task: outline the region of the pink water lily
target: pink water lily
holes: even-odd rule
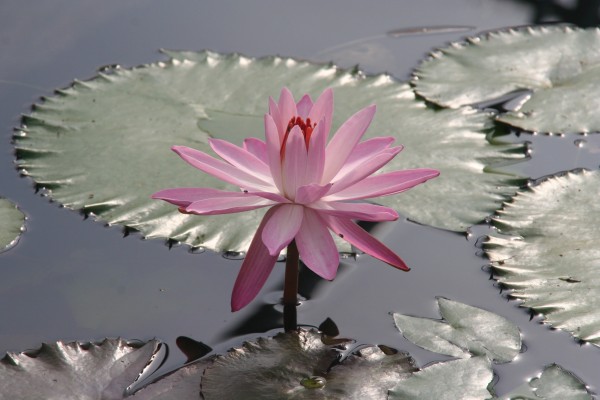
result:
[[[269,98],[269,113],[264,116],[265,141],[255,138],[246,139],[242,148],[221,139],[209,139],[210,146],[223,160],[216,159],[203,152],[182,146],[173,146],[173,150],[188,163],[206,173],[240,188],[240,191],[226,191],[208,188],[180,188],[161,190],[151,197],[175,204],[182,212],[203,215],[234,213],[265,207],[270,207],[260,224],[247,253],[234,286],[231,303],[232,311],[238,311],[255,298],[272,270],[280,252],[294,240],[303,263],[321,277],[330,280],[335,277],[339,263],[339,254],[330,231],[364,252],[402,270],[409,269],[400,257],[356,224],[353,220],[374,221],[390,221],[398,218],[397,212],[388,207],[357,201],[402,192],[439,175],[436,169],[414,169],[374,174],[402,150],[402,146],[392,147],[393,137],[379,137],[360,141],[371,122],[375,112],[375,105],[363,108],[342,124],[328,143],[328,138],[332,120],[333,106],[333,93],[331,89],[325,90],[315,103],[306,94],[296,104],[290,91],[284,87],[277,103]]]

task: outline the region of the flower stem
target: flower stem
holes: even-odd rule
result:
[[[299,269],[299,253],[294,239],[287,247],[286,267],[283,299],[284,307],[284,330],[287,332],[293,331],[297,329],[297,312],[296,308],[298,302],[297,298]]]

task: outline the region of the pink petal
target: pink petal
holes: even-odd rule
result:
[[[283,138],[284,128],[282,124],[281,117],[278,105],[275,102],[270,96],[269,98],[269,114],[273,119],[276,125],[279,136],[279,141],[283,140]]]
[[[209,188],[174,188],[170,189],[166,189],[156,192],[150,198],[163,200],[180,207],[186,207],[193,202],[204,199],[231,197],[240,197],[240,192],[225,191]]]
[[[323,213],[330,215],[347,219],[356,219],[364,221],[392,221],[398,219],[398,215],[396,211],[388,207],[366,203],[324,202],[316,202],[309,207]]]
[[[387,149],[359,166],[351,170],[347,170],[345,175],[341,176],[336,176],[336,179],[332,182],[334,183],[329,193],[330,194],[336,193],[364,179],[372,174],[386,164],[400,152],[401,148],[399,147],[396,147]]]
[[[277,255],[293,240],[301,226],[303,217],[303,207],[299,205],[294,205],[290,204],[273,207],[274,211],[270,219],[266,224],[262,234],[262,240],[271,255]]]
[[[223,161],[218,160],[200,151],[183,146],[173,146],[172,149],[185,161],[204,172],[224,181],[243,188],[250,188],[262,191],[268,191],[274,189],[273,185],[253,175],[251,175]]]
[[[278,190],[283,193],[281,152],[281,142],[275,121],[268,113],[264,118],[266,143],[268,156],[268,163],[272,178]]]
[[[309,113],[313,106],[313,104],[312,100],[308,94],[305,94],[297,104],[296,106],[297,110],[298,116],[305,120],[308,116]]]
[[[326,149],[326,163],[322,182],[328,182],[333,179],[344,164],[364,134],[373,118],[375,111],[375,106],[373,105],[359,111],[349,118],[338,130],[329,143]]]
[[[266,224],[274,212],[273,208],[268,210],[257,230],[254,236],[246,256],[243,262],[234,285],[231,300],[231,308],[234,312],[240,310],[252,301],[264,285],[276,262],[278,255],[272,256],[267,249],[262,240],[262,233]]]
[[[297,188],[305,184],[307,157],[305,141],[300,127],[296,125],[291,130],[287,140],[282,169],[282,179],[285,196],[291,200],[295,199]]]
[[[333,108],[334,104],[333,97],[333,91],[330,87],[322,93],[314,104],[308,115],[312,122],[324,121],[324,129],[325,141],[329,134],[331,128],[331,124],[333,119]]]
[[[292,94],[287,88],[283,88],[280,95],[279,102],[278,106],[280,115],[281,123],[281,127],[282,131],[280,133],[282,136],[285,132],[288,124],[292,117],[298,116],[295,102]]]
[[[431,169],[413,169],[407,170],[395,171],[387,173],[370,176],[332,195],[326,196],[323,200],[327,201],[344,200],[357,200],[395,194],[405,191],[415,186],[439,175],[439,171]]]
[[[266,143],[261,140],[257,138],[250,137],[245,139],[243,144],[245,150],[249,152],[268,165],[269,160],[268,159],[268,155],[267,150]]]
[[[274,201],[272,202],[281,203],[290,203],[292,202],[288,199],[277,193],[269,192],[254,191],[250,191],[247,193],[267,199]]]
[[[389,147],[393,143],[394,139],[393,137],[377,137],[358,143],[357,145],[348,158],[336,176],[343,174],[345,169],[352,169],[356,166],[377,155]]]
[[[301,259],[305,265],[318,275],[325,279],[330,280],[334,279],[339,265],[339,254],[332,237],[324,222],[320,217],[318,213],[310,209],[304,208],[304,216],[301,227],[296,236],[296,241]]]
[[[270,200],[252,195],[248,193],[241,193],[241,195],[234,197],[216,197],[208,199],[204,199],[195,201],[185,208],[185,211],[192,214],[205,215],[214,215],[234,213],[252,210],[272,205],[277,203]]]
[[[299,187],[296,194],[295,203],[302,204],[310,204],[316,201],[326,194],[330,189],[332,185],[331,183],[325,185],[311,184],[306,185]]]
[[[325,125],[325,119],[319,121],[310,138],[307,157],[306,182],[311,183],[320,183],[322,177],[325,164],[325,158],[326,154],[325,152],[327,136],[327,133]]]
[[[268,165],[246,150],[224,140],[211,138],[209,141],[210,146],[219,156],[232,165],[245,172],[252,175],[259,175],[260,179],[267,181],[272,180]]]
[[[330,228],[332,230],[342,238],[362,251],[399,269],[407,271],[410,269],[406,265],[402,259],[378,240],[350,220],[322,214],[321,216]]]

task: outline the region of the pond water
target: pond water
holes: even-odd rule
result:
[[[61,208],[34,192],[31,181],[18,177],[10,143],[12,131],[31,103],[78,78],[92,77],[99,65],[116,64],[132,66],[161,59],[158,48],[239,52],[252,56],[279,54],[322,62],[332,60],[344,68],[358,64],[368,73],[387,71],[403,80],[430,49],[483,30],[531,23],[535,12],[524,2],[477,0],[362,1],[294,2],[263,0],[251,2],[147,1],[89,1],[59,0],[52,2],[1,2],[0,11],[0,124],[3,133],[0,151],[0,194],[16,202],[27,215],[27,230],[16,247],[0,255],[0,353],[36,348],[43,341],[96,340],[111,336],[147,340],[155,337],[167,343],[171,351],[162,371],[181,365],[186,358],[176,347],[176,337],[186,336],[202,342],[221,353],[246,339],[281,331],[281,315],[276,304],[281,295],[284,264],[280,262],[256,301],[235,315],[229,311],[229,297],[241,260],[208,251],[193,253],[183,246],[168,247],[159,240],[141,240],[135,233],[125,237],[120,227],[108,227]],[[409,273],[400,272],[366,256],[345,259],[334,282],[319,280],[309,271],[301,272],[301,295],[306,299],[298,310],[298,324],[318,327],[327,317],[334,321],[342,335],[362,343],[383,344],[410,352],[420,366],[444,358],[408,343],[393,326],[389,311],[438,319],[436,297],[442,296],[497,313],[513,321],[521,330],[526,349],[517,360],[494,368],[499,375],[496,391],[501,396],[541,371],[546,364],[557,363],[576,374],[596,391],[600,389],[600,351],[595,346],[578,344],[566,333],[550,329],[506,297],[491,278],[477,243],[489,230],[484,224],[472,228],[469,235],[439,230],[404,220],[375,227],[375,233],[413,268]],[[531,142],[531,160],[510,169],[535,178],[575,168],[599,168],[600,141],[594,135],[538,136],[513,133],[510,140]],[[440,27],[426,35],[417,27]],[[401,29],[397,36],[385,33]]]

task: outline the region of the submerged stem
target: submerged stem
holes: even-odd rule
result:
[[[284,328],[286,332],[292,331],[297,329],[297,313],[296,307],[298,303],[297,297],[298,287],[299,263],[299,253],[294,239],[287,247],[286,267],[283,299],[284,307]]]

